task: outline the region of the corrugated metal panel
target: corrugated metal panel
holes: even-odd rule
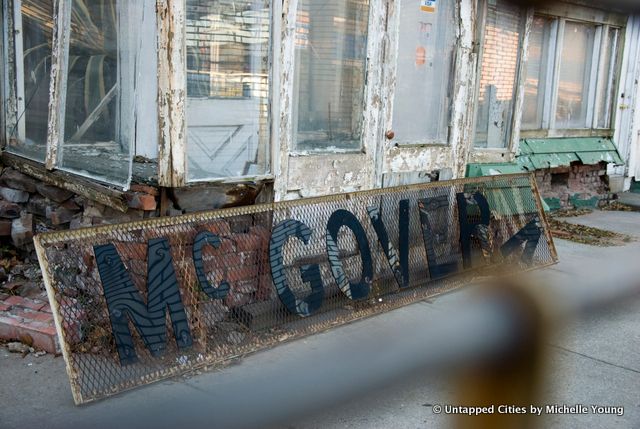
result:
[[[619,155],[616,151],[607,151],[605,152],[581,152],[577,154],[581,161],[585,164],[596,164],[600,162],[603,162],[619,164],[624,164],[624,163]]]
[[[576,153],[544,153],[542,154],[533,154],[528,156],[531,163],[534,167],[536,169],[553,168],[563,166],[568,166],[571,162],[575,162],[580,160]]]
[[[624,163],[618,152],[614,143],[610,138],[599,138],[565,138],[543,139],[524,139],[520,145],[520,154],[517,159],[518,163],[528,169],[536,169],[551,168],[570,165],[570,163],[580,161],[585,164],[597,164],[601,162],[620,164]]]
[[[580,138],[564,138],[542,139],[526,139],[525,141],[528,148],[530,148],[531,153],[569,152],[598,151],[615,151],[616,147],[610,138],[595,138],[584,137]]]

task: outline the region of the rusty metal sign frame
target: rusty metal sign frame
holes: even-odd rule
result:
[[[97,227],[40,234],[34,240],[76,405],[94,401],[135,387],[205,367],[214,367],[236,357],[437,295],[495,271],[525,271],[557,263],[557,256],[533,174],[515,174],[428,183],[206,212]],[[152,291],[151,253],[170,269],[155,289],[174,286],[179,292],[177,301]],[[158,326],[144,327],[155,310],[162,322]],[[143,318],[137,319],[131,306],[142,305]],[[152,335],[143,329],[161,329]],[[121,304],[124,295],[130,306]]]

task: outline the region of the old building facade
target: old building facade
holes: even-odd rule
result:
[[[28,244],[32,231],[87,226],[238,205],[306,197],[482,174],[535,170],[548,205],[562,207],[577,201],[598,201],[611,192],[625,190],[640,173],[638,80],[640,76],[640,17],[623,4],[576,1],[527,5],[500,0],[248,0],[244,1],[170,0],[3,0],[2,145],[0,232],[18,244]]]

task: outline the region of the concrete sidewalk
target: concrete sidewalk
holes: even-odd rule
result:
[[[334,396],[339,402],[316,414],[298,418],[283,426],[289,428],[403,428],[448,427],[447,416],[433,414],[432,405],[450,403],[456,390],[448,377],[425,374],[413,374],[390,385],[345,399],[339,393],[350,393],[350,377],[341,371],[341,362],[347,360],[366,363],[376,358],[375,351],[394,339],[428,325],[434,313],[464,311],[458,303],[470,290],[464,289],[426,302],[418,303],[249,356],[237,364],[216,371],[154,384],[88,406],[74,407],[62,358],[28,356],[23,358],[0,348],[0,428],[151,427],[227,428],[235,421],[262,428],[259,422],[276,416],[278,410],[269,409],[247,399],[247,392],[263,394],[265,398],[285,391],[287,404],[302,408],[314,406]],[[544,416],[540,421],[540,427],[597,427],[636,428],[640,426],[640,314],[637,300],[595,315],[581,318],[562,328],[549,346],[552,362],[544,395],[549,404],[624,406],[624,415],[565,414]],[[587,267],[625,269],[622,257],[640,254],[640,212],[595,212],[569,221],[604,228],[631,235],[635,240],[623,246],[602,248],[555,240],[561,263],[544,271],[545,277],[561,283],[580,282],[587,274]],[[309,373],[303,379],[292,379],[286,375],[295,370]],[[364,338],[372,348],[353,349],[353,344]],[[392,367],[398,363],[381,361],[376,364]]]

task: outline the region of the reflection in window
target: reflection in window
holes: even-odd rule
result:
[[[597,128],[610,128],[612,113],[612,106],[614,97],[616,77],[615,69],[616,63],[616,55],[619,42],[619,29],[613,28],[609,28],[605,36],[606,38],[601,55],[601,63],[598,75],[598,81],[601,82],[598,87],[597,99],[598,105]]]
[[[268,167],[269,129],[268,122],[270,29],[270,2],[266,0],[237,1],[229,0],[187,0],[187,90],[188,180],[193,181],[217,178],[265,174]]]
[[[556,120],[556,128],[563,129],[587,128],[587,104],[589,99],[588,94],[590,83],[591,70],[595,32],[595,25],[566,22],[565,24],[559,71],[559,79],[557,95]]]
[[[369,7],[369,0],[299,0],[298,5],[295,46],[294,133],[295,147],[301,150],[324,150],[332,148],[359,149],[362,122]]]
[[[8,151],[41,161],[45,159],[47,134],[49,92],[52,52],[53,0],[23,0],[19,13],[14,14],[15,38],[8,42],[9,46],[13,46],[12,55],[4,62],[9,65],[14,60],[13,66],[8,69],[8,81],[16,84],[7,89],[7,94],[12,94],[17,103],[15,107],[9,106],[7,119]]]
[[[616,77],[615,71],[617,54],[619,50],[619,29],[603,25],[573,22],[560,18],[551,18],[535,17],[531,31],[526,69],[525,93],[522,120],[522,130],[543,129],[587,129],[594,128],[607,129],[611,127],[611,119]]]
[[[99,2],[84,0],[73,0],[71,14],[66,89],[64,132],[64,143],[59,152],[59,159],[61,168],[116,184],[126,184],[129,177],[135,116],[134,103],[136,88],[134,83],[136,74],[144,65],[138,64],[138,47],[143,29],[147,31],[153,9],[149,7],[150,1],[134,2],[114,0],[103,0]]]
[[[447,143],[449,114],[455,44],[456,40],[455,1],[451,0],[438,1],[431,7],[420,7],[420,2],[406,0],[402,0],[400,7],[400,25],[396,87],[393,108],[393,126],[398,144],[425,143]]]
[[[501,148],[506,147],[512,118],[514,93],[520,42],[521,16],[520,8],[502,0],[488,5],[487,15],[484,33],[481,73],[477,112],[475,140],[473,145],[483,148]]]
[[[547,83],[550,57],[550,38],[552,22],[551,19],[536,16],[533,22],[529,38],[529,43],[528,58],[526,66],[526,72],[525,88],[522,119],[522,129],[538,129],[542,128],[544,101],[544,92]]]

